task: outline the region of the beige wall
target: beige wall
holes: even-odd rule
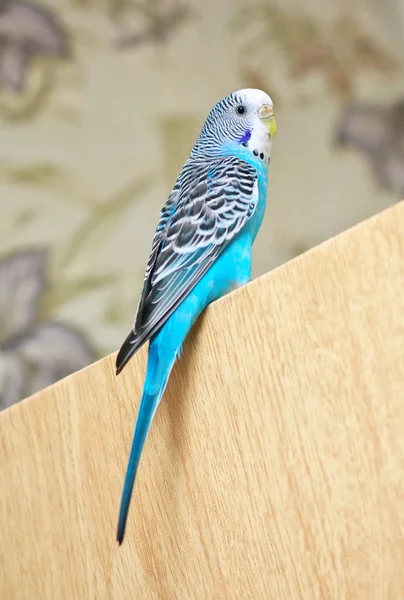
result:
[[[226,0],[184,1],[184,10],[173,0],[156,0],[146,3],[121,0],[60,0],[56,3],[32,3],[30,9],[16,1],[0,9],[0,116],[1,122],[0,175],[0,404],[9,404],[96,358],[117,349],[131,325],[158,213],[210,107],[223,96],[239,87],[262,87],[275,98],[278,130],[271,166],[268,213],[255,247],[254,276],[259,275],[404,196],[401,171],[404,166],[404,110],[391,106],[402,98],[404,80],[402,66],[404,12],[397,1],[387,0],[382,11],[375,0],[364,3],[306,1],[306,14],[299,13],[298,2],[267,2]],[[120,51],[114,42],[134,32],[135,43]],[[347,144],[343,147],[334,147],[337,128]],[[54,22],[49,19],[48,7],[53,6]],[[346,109],[354,100],[358,106],[354,111]],[[367,101],[375,106],[364,112]]]

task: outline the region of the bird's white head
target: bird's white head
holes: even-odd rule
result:
[[[258,159],[268,162],[270,154],[271,143],[276,133],[276,124],[273,107],[273,102],[270,96],[260,89],[241,89],[232,93],[216,104],[208,115],[195,148],[200,155],[202,153],[209,156],[220,153],[223,148],[233,147],[237,144],[249,150]]]

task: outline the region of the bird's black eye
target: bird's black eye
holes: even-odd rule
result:
[[[239,116],[240,115],[244,114],[246,110],[245,106],[241,105],[240,105],[236,107],[236,112]]]

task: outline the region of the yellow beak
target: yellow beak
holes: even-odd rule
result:
[[[273,107],[270,105],[263,105],[258,112],[259,117],[267,128],[272,138],[276,135],[276,121],[273,112]]]

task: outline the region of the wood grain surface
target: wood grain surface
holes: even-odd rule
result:
[[[20,599],[261,600],[398,600],[404,598],[404,203],[400,203],[246,286],[209,307],[188,340],[155,419],[140,466],[125,541],[119,549],[115,537],[121,491],[145,369],[146,348],[141,351],[117,379],[112,355],[0,414],[0,599]]]

